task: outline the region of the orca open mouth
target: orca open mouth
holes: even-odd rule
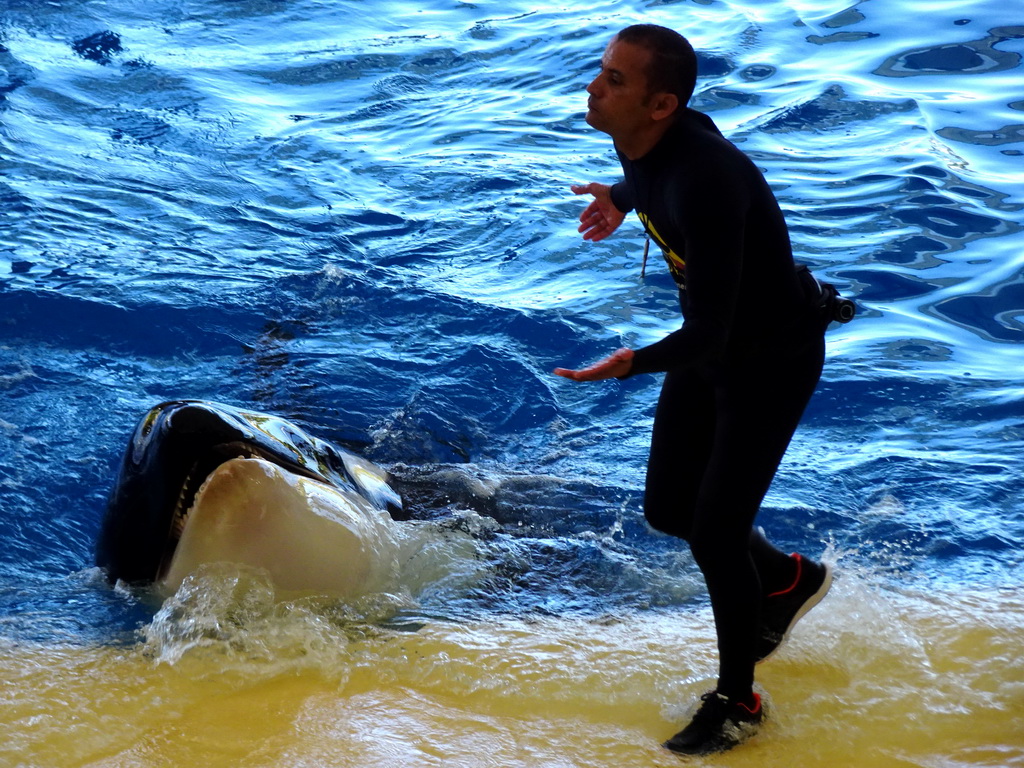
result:
[[[324,477],[299,464],[282,461],[281,457],[269,454],[243,442],[233,442],[214,446],[198,458],[186,474],[171,515],[169,527],[156,575],[157,581],[165,577],[197,500],[205,487],[219,468],[228,462],[237,459],[260,459],[274,464],[291,473],[322,482],[327,482]]]
[[[205,484],[227,463],[237,460],[261,460],[294,477],[314,481],[360,499],[371,507],[394,517],[402,515],[402,498],[389,484],[386,472],[371,462],[312,435],[283,418],[206,401],[178,400],[155,405],[139,422],[128,443],[107,505],[96,547],[96,563],[105,570],[110,583],[148,584],[165,576],[189,527]]]

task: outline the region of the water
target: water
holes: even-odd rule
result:
[[[0,537],[0,765],[673,766],[678,760],[659,749],[715,675],[715,652],[703,585],[687,553],[643,524],[638,504],[657,377],[579,387],[548,373],[655,339],[678,323],[669,278],[656,273],[639,282],[639,224],[598,245],[578,241],[570,183],[618,178],[608,141],[585,126],[583,89],[610,34],[629,23],[651,20],[681,29],[703,53],[697,103],[764,168],[788,217],[798,257],[859,301],[857,322],[830,331],[826,375],[759,519],[777,542],[839,561],[835,591],[759,676],[773,711],[761,736],[709,765],[1024,766],[1023,432],[1024,248],[1024,108],[1020,88],[1024,15],[999,2],[570,2],[562,5],[228,0],[4,0],[0,10]],[[263,575],[221,565],[199,573],[163,606],[106,584],[91,566],[93,543],[119,454],[136,420],[156,401],[200,397],[276,413],[391,468],[414,508],[396,589],[354,601],[280,600]]]

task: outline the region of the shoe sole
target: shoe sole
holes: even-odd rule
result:
[[[833,569],[828,563],[822,563],[826,571],[824,579],[818,590],[807,599],[796,613],[783,634],[782,639],[770,654],[754,663],[760,664],[773,657],[785,643],[797,622],[822,601],[830,589],[833,578]]]

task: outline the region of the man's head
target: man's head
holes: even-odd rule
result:
[[[610,135],[628,156],[644,154],[670,125],[691,96],[696,80],[696,56],[686,39],[669,29],[653,25],[637,25],[624,29],[611,40],[602,56],[601,71],[586,89],[590,95],[586,120],[591,126]]]
[[[685,107],[691,97],[696,84],[697,66],[696,54],[687,39],[672,29],[652,24],[637,24],[625,28],[615,36],[618,41],[632,44],[649,51],[650,57],[646,70],[649,97],[659,93],[669,93],[675,96],[680,108]]]

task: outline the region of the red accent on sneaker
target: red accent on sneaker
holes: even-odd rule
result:
[[[761,696],[755,692],[751,694],[753,701],[753,708],[742,702],[738,702],[736,704],[752,714],[756,714],[761,708]]]
[[[768,597],[774,597],[784,595],[794,590],[799,583],[802,575],[802,556],[798,553],[793,553],[792,557],[795,559],[797,568],[795,580],[791,586],[785,589],[769,594]]]

